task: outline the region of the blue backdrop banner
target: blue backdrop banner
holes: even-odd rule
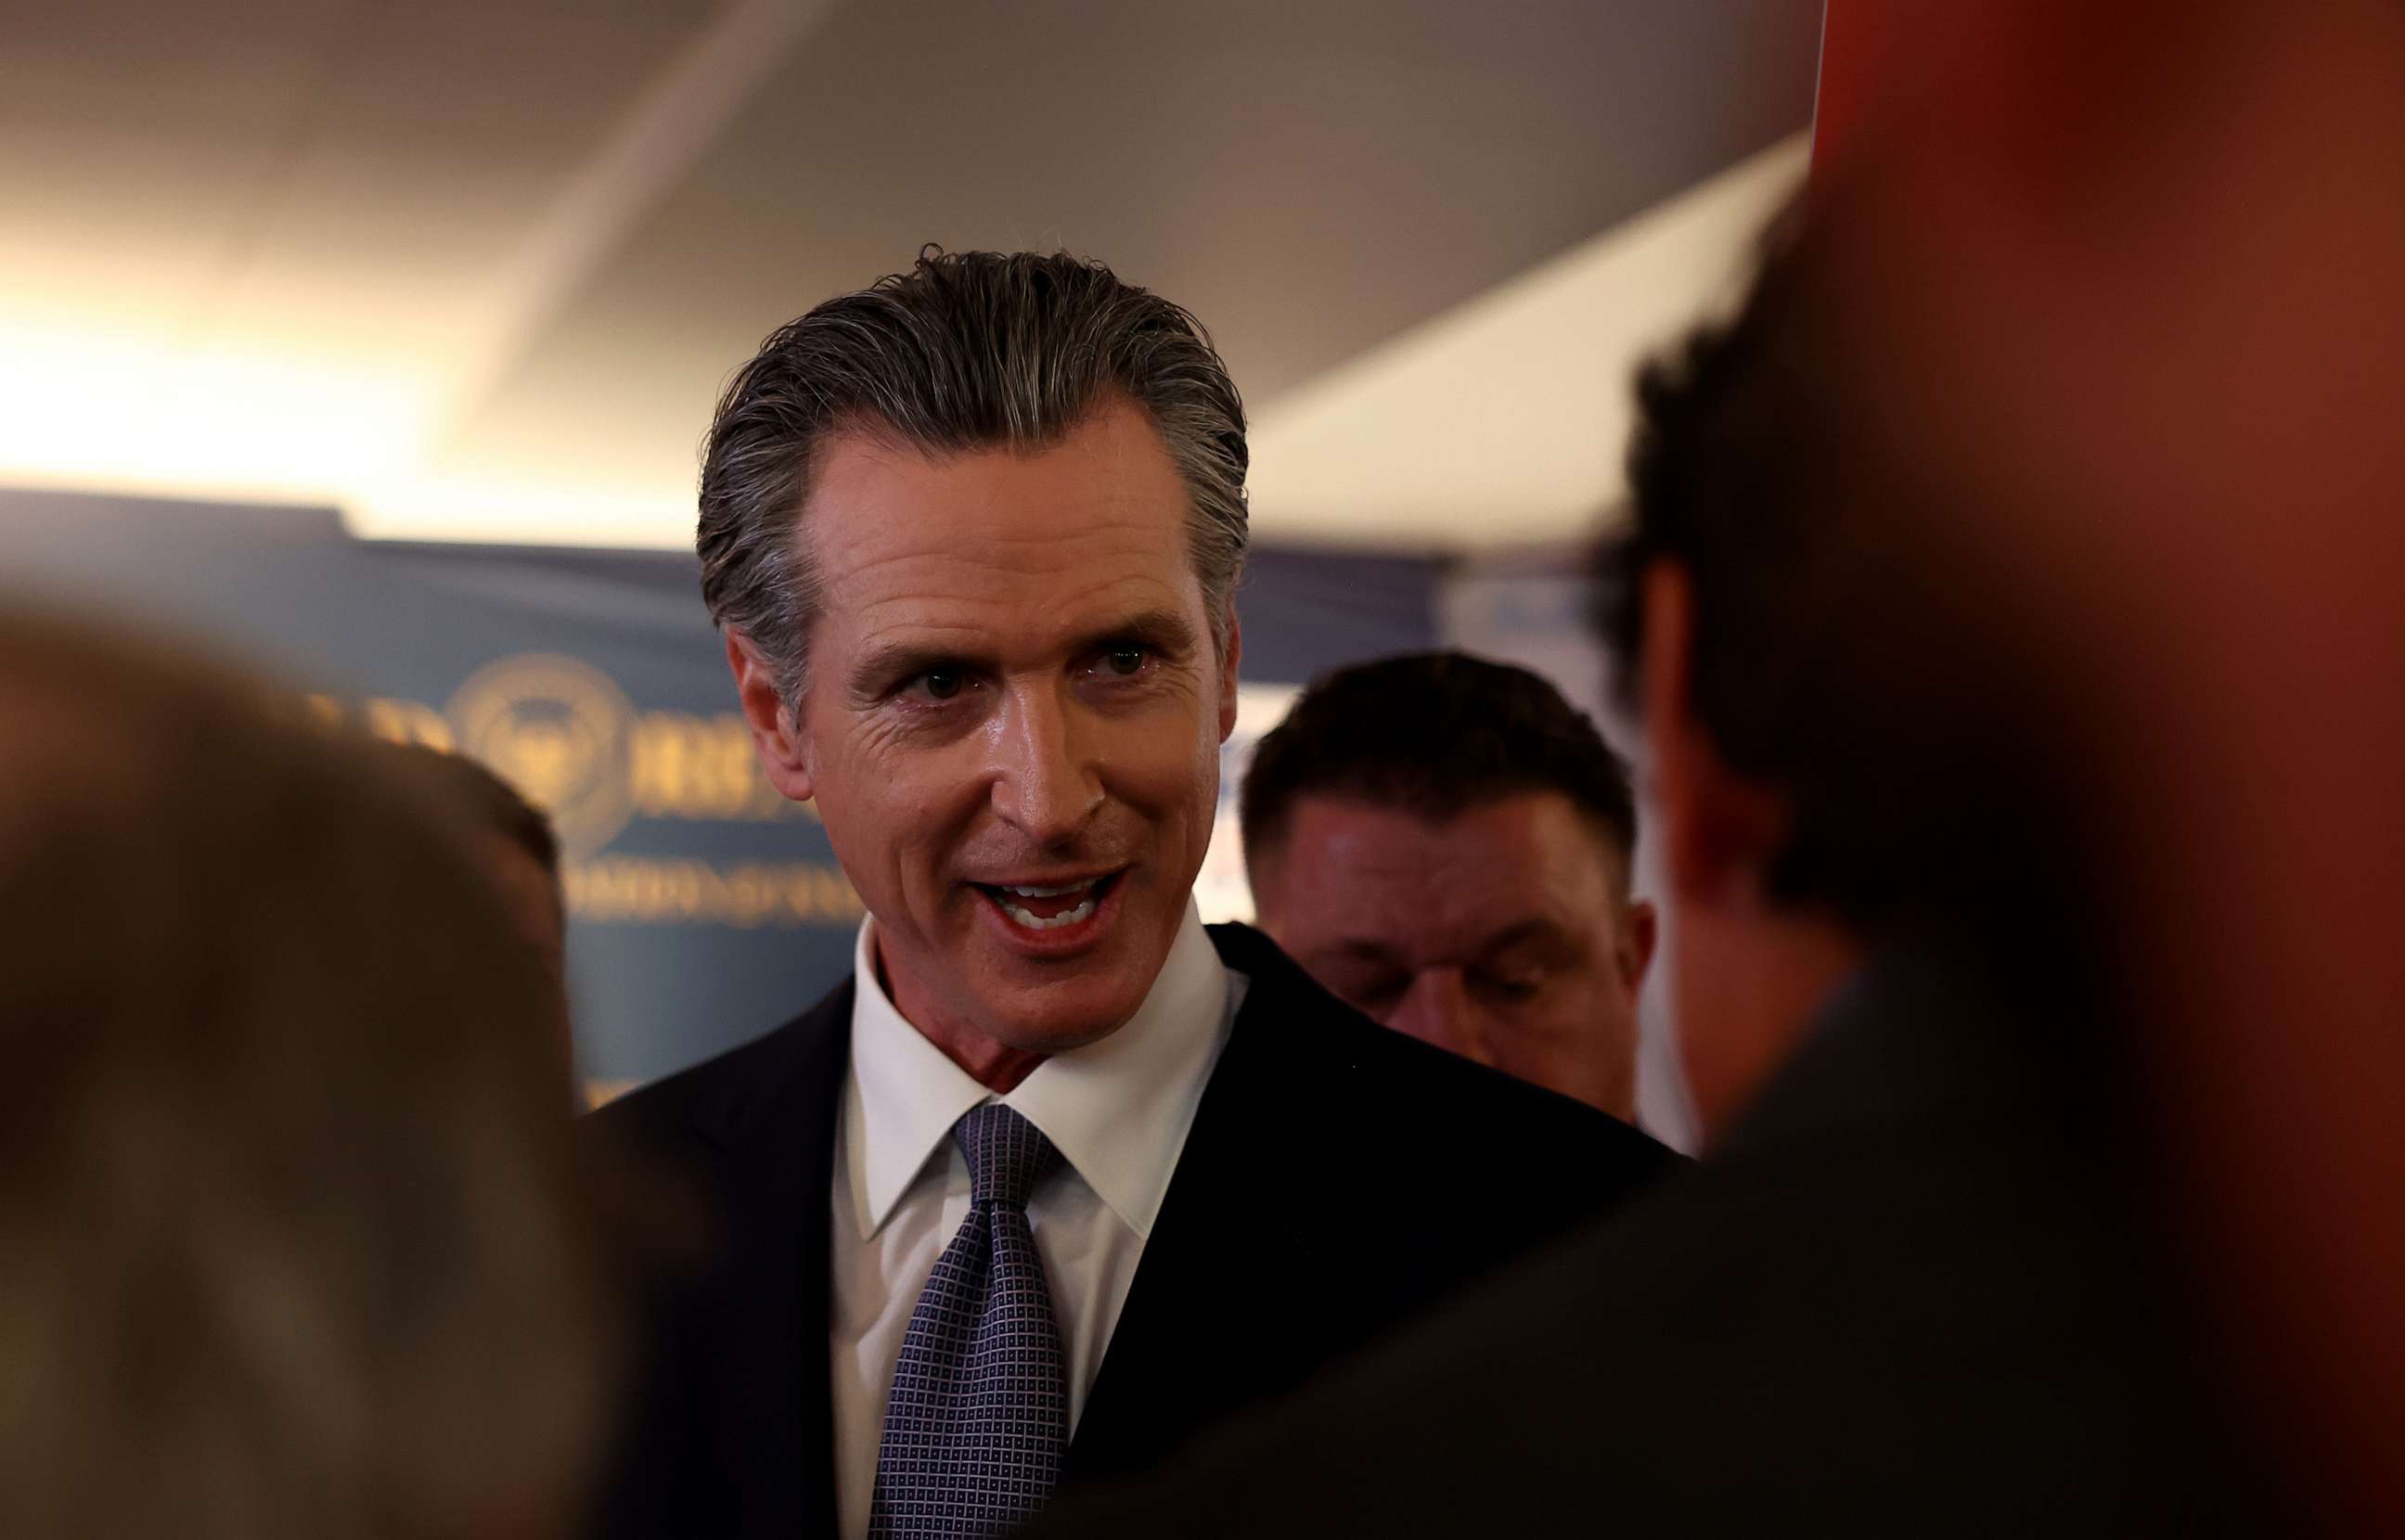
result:
[[[202,638],[278,674],[377,734],[473,754],[501,772],[553,815],[563,845],[581,1069],[591,1081],[612,1085],[652,1078],[758,1034],[813,1001],[847,968],[861,907],[811,811],[778,796],[758,770],[689,556],[670,553],[371,543],[349,539],[332,513],[0,491],[0,550],[13,588],[62,607]],[[1240,596],[1247,707],[1230,769],[1299,682],[1343,662],[1434,644],[1439,567],[1423,561],[1268,551],[1257,553]],[[1206,901],[1230,913],[1241,906],[1241,877],[1229,850],[1215,847]]]

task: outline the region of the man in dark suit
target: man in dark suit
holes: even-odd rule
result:
[[[823,304],[774,335],[728,388],[708,440],[699,536],[705,588],[766,772],[785,795],[812,802],[867,910],[850,982],[760,1042],[622,1099],[603,1122],[700,1195],[716,1249],[654,1290],[647,1377],[601,1517],[621,1534],[993,1534],[1038,1511],[1056,1484],[1156,1462],[1216,1417],[1289,1386],[1477,1274],[1659,1177],[1676,1158],[1627,1125],[1382,1029],[1326,995],[1262,937],[1237,926],[1205,932],[1189,897],[1217,802],[1217,746],[1232,728],[1241,639],[1231,597],[1245,542],[1244,427],[1239,398],[1197,323],[1173,305],[1068,257],[925,256],[912,272]]]
[[[1072,1535],[2065,1534],[2296,1533],[2294,1511],[2242,1411],[2171,1197],[2141,1052],[2103,949],[2109,887],[2093,862],[2089,766],[2065,749],[2072,685],[2033,662],[2050,644],[1980,569],[1948,561],[1949,521],[1930,517],[1927,446],[1892,429],[1889,373],[1858,366],[1892,288],[1854,287],[1843,223],[1775,254],[1740,315],[1642,379],[1631,532],[1613,558],[1608,621],[1645,713],[1681,1036],[1710,1147],[1691,1175],[1282,1407],[1217,1435],[1170,1472],[1048,1517],[1044,1533]]]

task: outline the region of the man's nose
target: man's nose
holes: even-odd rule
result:
[[[1491,1048],[1478,1007],[1467,992],[1460,970],[1450,968],[1428,968],[1414,975],[1399,1006],[1387,1019],[1387,1024],[1423,1041],[1491,1066]]]
[[[1034,844],[1048,846],[1069,842],[1083,829],[1104,800],[1099,764],[1090,751],[1080,716],[1051,689],[1039,687],[1014,691],[996,725],[996,765],[992,802],[1000,816]]]

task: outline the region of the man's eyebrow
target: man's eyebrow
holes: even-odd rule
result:
[[[1476,951],[1483,958],[1534,941],[1554,942],[1565,934],[1555,922],[1541,917],[1530,917],[1505,926],[1483,940]]]
[[[1375,938],[1348,937],[1313,948],[1312,956],[1315,958],[1341,956],[1354,959],[1399,967],[1403,965],[1399,954],[1385,943]]]
[[[847,682],[853,695],[866,697],[880,693],[888,685],[935,668],[969,665],[976,662],[960,649],[923,641],[899,640],[875,645],[854,661]]]
[[[854,661],[847,679],[848,687],[856,697],[866,699],[880,693],[893,683],[938,667],[977,667],[988,660],[967,650],[930,641],[898,639],[872,646]],[[1194,650],[1198,635],[1184,617],[1172,609],[1153,609],[1135,612],[1096,626],[1070,644],[1070,656],[1082,656],[1114,643],[1132,641],[1180,656]]]
[[[1092,630],[1073,647],[1073,653],[1084,653],[1118,641],[1132,641],[1150,645],[1169,653],[1184,653],[1196,646],[1196,634],[1184,617],[1173,609],[1156,609],[1140,611]]]

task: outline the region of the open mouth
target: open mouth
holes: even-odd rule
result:
[[[1034,932],[1074,926],[1090,917],[1122,874],[1117,872],[1061,885],[1013,885],[972,884],[1014,925]]]

